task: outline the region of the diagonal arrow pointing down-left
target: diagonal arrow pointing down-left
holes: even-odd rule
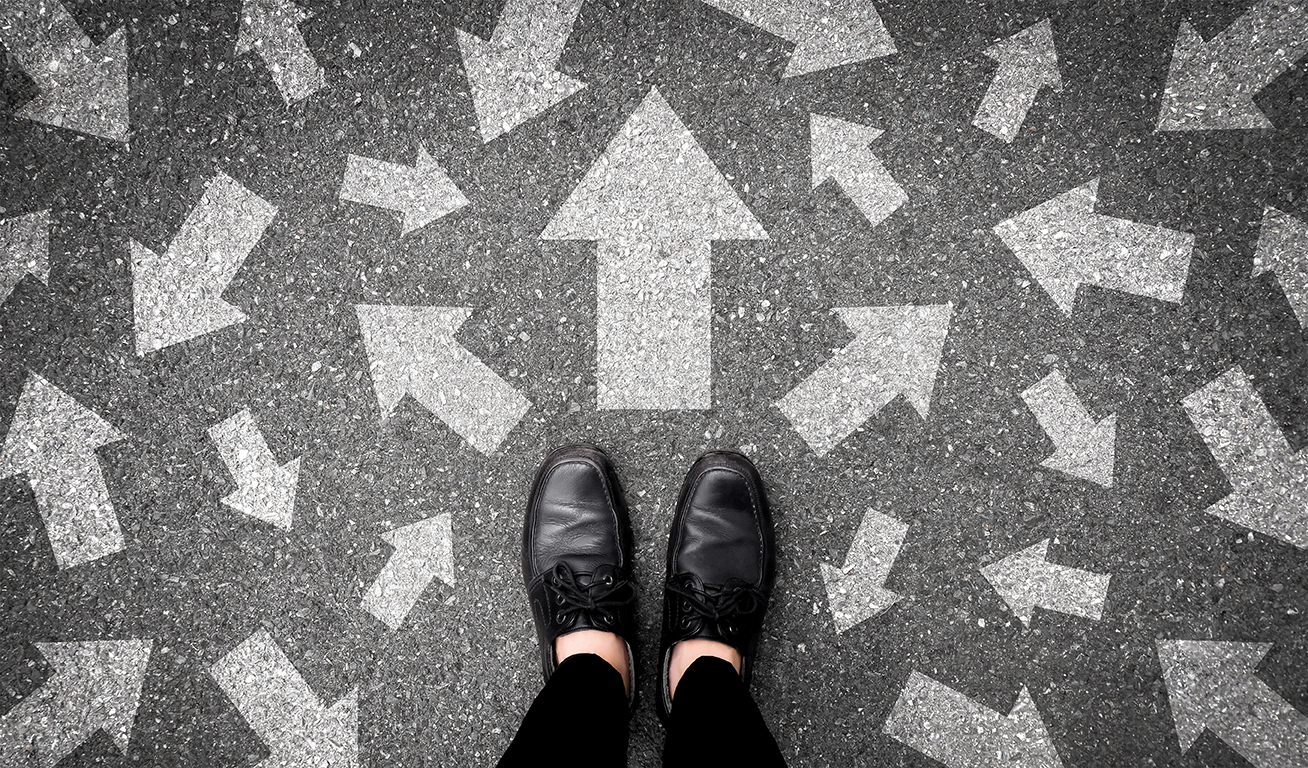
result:
[[[395,549],[393,554],[364,595],[362,607],[393,630],[398,629],[432,580],[438,578],[448,585],[454,584],[454,568],[451,514],[441,513],[432,517],[383,533],[382,538]]]
[[[313,57],[298,26],[310,15],[290,0],[244,0],[235,52],[239,56],[254,50],[264,60],[285,103],[289,104],[303,100],[325,86],[324,70]]]
[[[59,568],[76,566],[123,550],[124,542],[96,452],[99,448],[124,438],[121,433],[94,413],[37,374],[30,374],[20,398],[0,458],[0,476],[24,474],[32,488]]]
[[[0,5],[0,38],[10,54],[36,83],[40,91],[36,98],[17,111],[17,115],[28,119],[120,142],[126,142],[129,128],[128,67],[124,30],[120,28],[101,44],[93,46],[71,15],[58,0],[4,0]]]
[[[825,563],[821,564],[821,573],[828,597],[828,603],[837,631],[842,633],[856,625],[883,612],[899,600],[901,595],[885,588],[885,583],[910,526],[873,510],[868,510],[861,522],[846,556],[844,567],[838,568]]]
[[[101,729],[110,736],[121,753],[127,753],[153,642],[148,640],[122,640],[48,643],[35,643],[36,647],[53,669],[53,674],[43,685],[12,708],[0,720],[0,764],[7,767],[33,766],[52,768]]]

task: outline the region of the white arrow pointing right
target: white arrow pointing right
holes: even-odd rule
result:
[[[885,582],[906,536],[909,525],[869,509],[861,522],[841,569],[825,563],[821,564],[821,573],[828,597],[828,603],[837,631],[842,633],[856,625],[883,612],[900,599],[901,595],[885,588]]]
[[[393,630],[398,629],[433,579],[438,578],[449,586],[454,584],[454,568],[451,513],[442,513],[383,534],[382,538],[394,548],[394,552],[365,594],[361,606]]]
[[[22,278],[30,274],[45,282],[49,279],[49,210],[44,210],[0,221],[0,304],[5,301]]]
[[[903,190],[867,145],[883,134],[881,130],[814,113],[810,117],[811,153],[811,181],[815,189],[828,178],[833,179],[852,200],[872,226],[877,226],[909,199]]]
[[[1266,207],[1256,248],[1254,277],[1267,272],[1272,272],[1300,322],[1301,327],[1308,329],[1308,224],[1273,207]]]
[[[773,0],[705,0],[708,4],[771,33],[795,43],[784,77],[794,77],[830,68],[888,56],[897,52],[894,42],[886,29],[871,0],[790,0],[784,3]]]
[[[341,199],[399,212],[403,215],[402,234],[406,234],[429,224],[467,205],[469,201],[424,147],[419,146],[416,163],[414,167],[348,154],[346,168],[339,194]]]
[[[1101,618],[1111,576],[1055,564],[1048,561],[1049,540],[1046,539],[1030,547],[980,569],[982,574],[991,584],[1025,626],[1029,626],[1035,607],[1096,620]]]
[[[1096,423],[1081,403],[1061,372],[1053,371],[1042,380],[1021,393],[1022,398],[1055,446],[1054,453],[1042,462],[1042,466],[1111,488],[1114,476],[1116,432],[1116,415],[1111,415]]]

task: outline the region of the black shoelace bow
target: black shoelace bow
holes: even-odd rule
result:
[[[723,585],[700,585],[692,578],[669,580],[666,586],[668,591],[682,598],[682,607],[686,614],[682,618],[682,627],[688,629],[692,614],[698,615],[702,620],[714,623],[723,635],[733,635],[741,628],[739,620],[758,610],[764,604],[764,597],[758,588],[751,584],[734,578]]]
[[[634,598],[634,588],[629,580],[617,578],[609,569],[599,569],[586,584],[582,584],[566,563],[558,562],[546,584],[554,596],[556,611],[556,623],[564,624],[577,614],[585,612],[598,616],[605,624],[612,625],[616,623],[619,610]]]

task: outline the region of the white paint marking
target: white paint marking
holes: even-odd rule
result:
[[[841,569],[825,563],[821,564],[821,572],[828,598],[828,603],[837,631],[843,633],[856,625],[881,613],[898,601],[903,596],[885,588],[885,582],[906,536],[909,525],[869,509],[861,522]]]
[[[897,52],[894,42],[886,29],[871,0],[789,0],[783,3],[776,0],[705,0],[708,4],[771,33],[795,43],[784,77],[794,77],[839,66],[861,62],[891,55]]]
[[[394,548],[394,552],[364,595],[362,608],[394,630],[398,630],[432,580],[438,578],[449,586],[454,584],[454,569],[451,514],[442,513],[383,534],[382,538]]]
[[[982,99],[972,124],[1007,143],[1013,142],[1042,88],[1047,87],[1061,93],[1063,86],[1050,21],[1045,19],[993,45],[984,52],[986,56],[1000,62],[993,79]]]
[[[928,417],[935,382],[953,309],[947,305],[836,308],[838,313],[855,338],[778,402],[778,407],[818,456],[826,455],[898,395],[903,395],[924,418]]]
[[[810,120],[811,150],[811,181],[814,189],[829,178],[833,179],[852,200],[872,226],[878,225],[908,200],[907,194],[867,146],[884,132],[881,130],[814,113]]]
[[[237,511],[288,531],[292,526],[300,464],[299,457],[280,466],[254,421],[253,415],[247,408],[209,429],[209,435],[214,442],[222,459],[238,486],[238,490],[222,499],[223,503]]]
[[[1261,533],[1287,542],[1301,549],[1308,549],[1308,455],[1294,451],[1253,387],[1252,380],[1239,368],[1233,368],[1183,400],[1184,407],[1232,487],[1231,493],[1209,507],[1208,513]]]
[[[425,226],[467,205],[469,201],[427,151],[420,145],[415,167],[348,154],[346,169],[339,194],[341,199],[398,212],[403,216],[402,235]]]
[[[1035,607],[1096,620],[1101,618],[1111,576],[1048,562],[1048,538],[1030,547],[980,569],[982,573],[1025,626],[1029,626]]]
[[[1255,257],[1254,277],[1267,272],[1272,272],[1304,329],[1308,329],[1308,224],[1275,208],[1267,207],[1264,212]]]
[[[48,283],[49,274],[49,232],[50,222],[48,209],[0,221],[0,305],[6,300],[21,279],[28,274]]]
[[[1116,416],[1112,414],[1096,423],[1081,403],[1061,372],[1055,370],[1020,394],[1022,398],[1054,445],[1054,453],[1042,462],[1042,466],[1109,488],[1113,486],[1114,474],[1116,434]]]
[[[244,0],[235,52],[238,57],[254,50],[265,63],[284,102],[290,104],[301,101],[324,87],[325,77],[323,68],[316,62],[298,26],[309,18],[310,14],[290,0]]]

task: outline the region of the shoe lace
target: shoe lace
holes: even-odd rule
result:
[[[634,597],[634,588],[629,580],[617,578],[607,569],[597,570],[590,580],[582,584],[567,563],[558,562],[546,584],[554,596],[557,607],[556,621],[564,623],[581,612],[594,613],[610,624],[616,621],[618,611]]]
[[[753,584],[734,578],[721,585],[698,584],[693,578],[668,581],[666,589],[682,598],[684,609],[733,633],[737,626],[736,617],[753,613],[765,603],[762,592]]]

